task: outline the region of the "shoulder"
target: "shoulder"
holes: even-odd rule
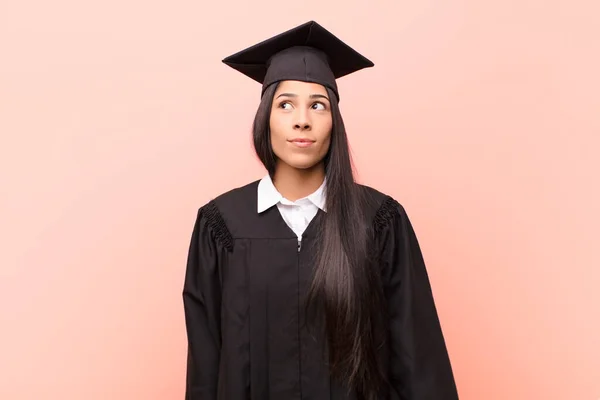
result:
[[[234,188],[217,196],[213,201],[218,208],[224,212],[256,209],[257,201],[257,193],[259,180],[254,181],[239,187]]]
[[[385,220],[394,218],[399,213],[405,213],[404,207],[402,205],[397,199],[388,194],[370,186],[362,184],[357,184],[364,194],[367,216],[369,216],[375,220]]]
[[[257,205],[257,188],[259,181],[254,181],[245,185],[231,189],[218,195],[199,207],[197,218],[200,226],[208,228],[219,242],[227,248],[231,249],[234,238],[240,225],[249,224],[248,217],[254,215]]]
[[[365,194],[367,207],[366,214],[366,218],[374,235],[381,238],[386,237],[390,232],[412,230],[410,221],[406,210],[399,200],[388,194],[366,185],[360,185]]]
[[[248,209],[256,208],[257,196],[257,191],[259,180],[256,180],[242,186],[233,188],[225,192],[218,194],[206,203],[200,206],[200,210],[209,209],[225,214],[236,211]]]

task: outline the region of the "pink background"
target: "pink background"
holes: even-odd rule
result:
[[[183,399],[185,363],[185,338],[181,292],[187,247],[197,207],[223,191],[261,177],[264,173],[250,146],[249,131],[261,88],[220,62],[222,58],[260,40],[313,18],[374,61],[377,66],[340,80],[341,103],[361,181],[393,195],[408,209],[425,254],[461,396],[465,400],[594,400],[600,397],[600,254],[598,247],[600,219],[599,159],[600,135],[600,4],[596,1],[483,1],[479,0],[242,2],[108,0],[91,2],[70,0],[36,1],[0,0],[0,18],[0,399],[96,400]]]

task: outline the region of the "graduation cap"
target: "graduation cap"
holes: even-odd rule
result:
[[[224,63],[256,81],[262,84],[261,98],[269,84],[285,80],[295,80],[318,83],[329,88],[336,94],[338,101],[340,97],[337,88],[336,79],[365,68],[375,66],[372,62],[359,53],[314,21],[310,21],[272,37],[223,59]]]

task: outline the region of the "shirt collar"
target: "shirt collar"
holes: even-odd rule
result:
[[[275,187],[270,176],[268,174],[260,180],[258,187],[258,193],[257,210],[259,214],[280,202],[288,204],[292,204],[292,202],[284,198]],[[321,186],[314,192],[304,198],[298,200],[294,203],[301,203],[304,201],[309,201],[325,212],[326,211],[325,190],[326,184],[326,180],[324,180]]]

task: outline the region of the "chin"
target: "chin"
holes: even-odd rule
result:
[[[295,169],[303,170],[307,170],[312,168],[316,166],[320,163],[320,160],[297,160],[299,159],[292,160],[288,160],[282,159],[283,162],[289,166]]]
[[[314,167],[317,164],[295,164],[297,165],[292,165],[293,168],[301,170],[308,170]]]

